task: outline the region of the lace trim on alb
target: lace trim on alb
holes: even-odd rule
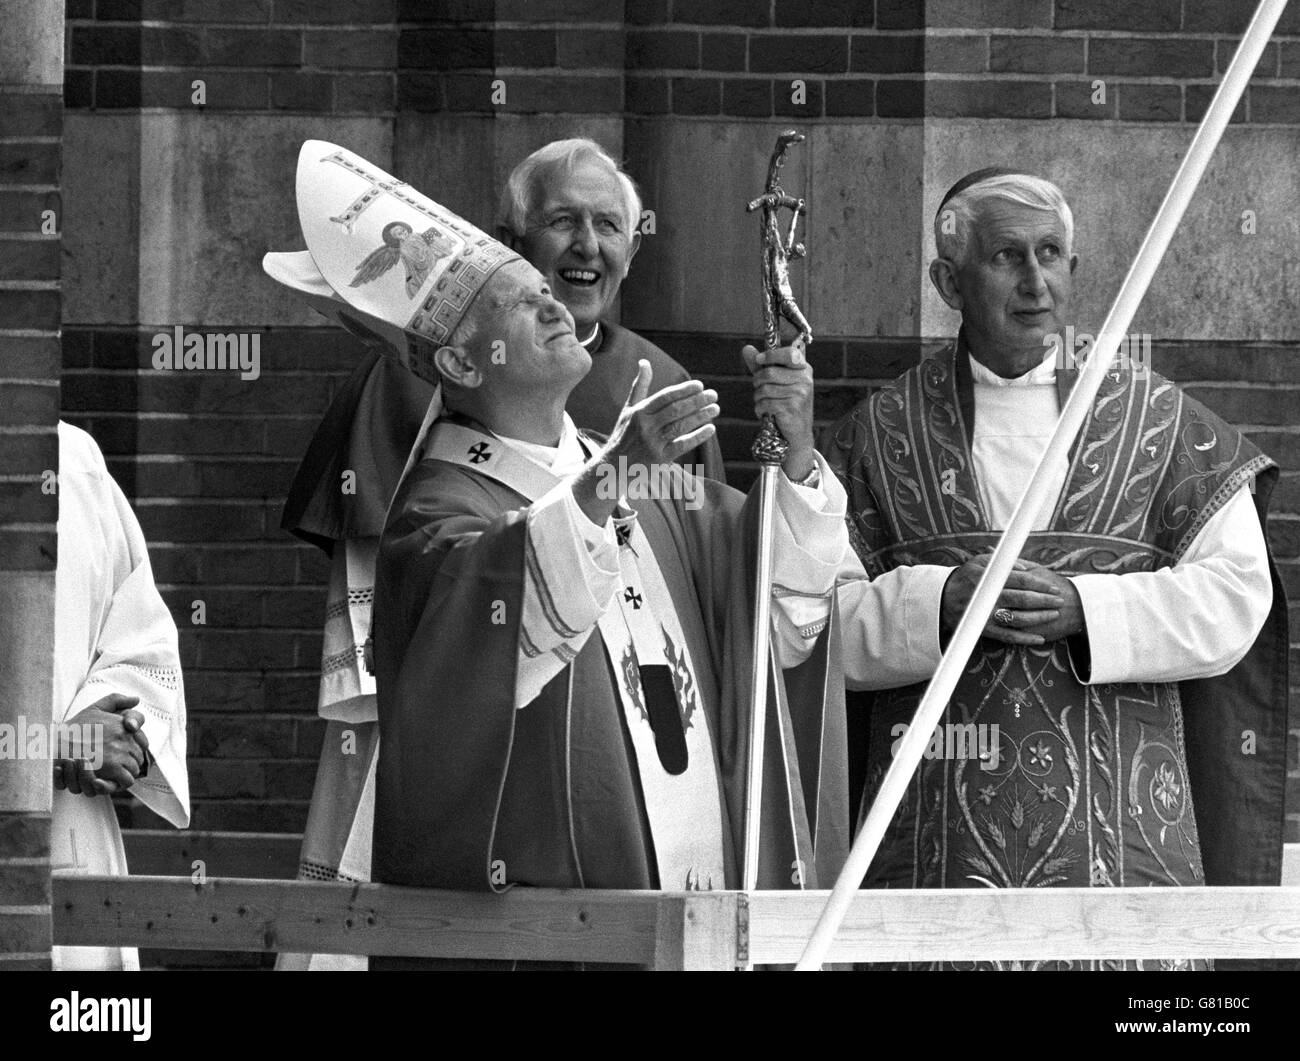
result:
[[[322,658],[321,667],[322,674],[327,674],[337,670],[343,669],[351,665],[359,658],[364,658],[364,646],[353,643],[353,645],[349,648]]]
[[[170,690],[176,690],[180,688],[180,672],[178,668],[148,666],[128,663],[117,663],[113,667],[126,667],[143,674],[156,684]],[[111,679],[98,672],[88,678],[86,682],[109,682]]]
[[[332,882],[368,883],[362,879],[341,873],[334,867],[310,860],[299,860],[297,873],[298,879],[313,880]]]
[[[362,605],[373,605],[374,590],[372,586],[348,590],[346,601],[341,599],[328,604],[325,613],[325,620],[327,621],[347,613],[351,607]]]

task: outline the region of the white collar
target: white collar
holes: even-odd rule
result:
[[[600,325],[597,321],[588,337],[579,340],[581,345],[585,348],[590,348],[595,342],[600,332]]]
[[[499,439],[558,477],[565,477],[573,474],[586,463],[586,456],[579,441],[576,426],[566,411],[563,417],[562,433],[558,445],[553,447],[497,435]]]
[[[1020,387],[1054,385],[1056,376],[1055,370],[1056,364],[1055,350],[1050,347],[1041,363],[1020,376],[1012,378],[1001,377],[968,353],[973,382],[977,385],[1007,387],[1016,386]]]

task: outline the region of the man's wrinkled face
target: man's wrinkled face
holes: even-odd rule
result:
[[[561,383],[573,384],[590,370],[591,357],[575,337],[573,320],[567,309],[552,293],[544,277],[525,261],[514,261],[498,269],[480,294],[476,308],[478,329],[472,343],[476,356],[475,363],[489,381],[516,389],[549,390]]]
[[[980,203],[966,257],[956,273],[963,323],[974,342],[989,350],[1051,349],[1044,337],[1063,334],[1070,305],[1073,272],[1078,258],[1069,253],[1064,226],[1057,213],[994,199]]]
[[[583,160],[567,176],[557,171],[546,172],[537,186],[520,252],[544,275],[552,291],[570,311],[582,336],[611,308],[639,243],[639,234],[630,231],[626,199],[617,176],[594,162]]]

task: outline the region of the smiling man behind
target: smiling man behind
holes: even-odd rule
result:
[[[535,266],[574,318],[577,336],[592,357],[592,370],[575,386],[567,407],[577,426],[606,434],[611,431],[642,359],[651,363],[651,393],[690,379],[688,371],[661,349],[611,320],[620,289],[640,244],[641,199],[634,182],[596,141],[579,138],[551,142],[522,160],[511,173],[501,196],[498,236]],[[680,458],[682,463],[718,481],[725,481],[725,472],[717,439],[712,437]]]

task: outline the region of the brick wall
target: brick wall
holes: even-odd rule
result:
[[[878,2],[778,0],[773,4],[707,0],[673,4],[652,1],[628,4],[627,63],[627,110],[647,114],[907,119],[921,117],[1110,119],[1171,122],[1199,120],[1254,3],[1149,3],[1018,0],[1014,2]],[[1245,121],[1294,123],[1300,120],[1300,41],[1270,43],[1240,117]],[[1300,14],[1286,14],[1279,33],[1300,33]],[[806,102],[793,102],[791,84],[796,77],[806,83]],[[1106,82],[1105,100],[1093,100],[1098,79]]]
[[[56,538],[58,445],[60,350],[60,139],[62,123],[60,30],[62,5],[45,0],[8,13],[0,47],[0,669],[5,689],[0,721],[13,735],[38,730],[50,723]],[[21,736],[11,745],[18,754],[0,759],[0,970],[49,969],[51,943],[50,878],[50,761],[26,758]]]
[[[795,276],[814,326],[819,421],[829,421],[950,334],[951,320],[927,291],[925,226],[939,193],[955,175],[1010,154],[1063,184],[1090,241],[1084,317],[1103,311],[1254,6],[1253,2],[1018,0],[589,0],[449,0],[443,3],[279,0],[70,0],[67,6],[68,208],[79,219],[66,250],[64,412],[96,435],[136,506],[180,630],[191,714],[194,828],[293,831],[304,823],[321,729],[313,714],[325,569],[322,557],[277,530],[283,493],[317,419],[360,352],[348,339],[320,327],[259,276],[262,252],[299,246],[291,197],[293,155],[306,135],[341,141],[486,225],[502,177],[528,151],[555,136],[592,133],[626,158],[659,222],[636,259],[624,298],[623,316],[723,392],[722,446],[742,484],[752,423],[735,349],[759,330],[753,221],[735,206],[759,191],[774,131],[792,122],[811,135],[787,168],[787,186],[809,196],[810,265]],[[1300,318],[1286,273],[1300,238],[1293,202],[1300,183],[1300,10],[1289,11],[1144,309],[1158,365],[1243,428],[1284,465],[1271,535],[1291,593],[1300,600],[1300,374],[1295,360]],[[145,372],[152,334],[179,324],[194,330],[257,330],[263,374],[256,383]],[[1300,734],[1292,737],[1289,841],[1300,841]],[[1257,242],[1214,235],[1246,206],[1260,213]],[[207,603],[207,625],[190,623],[193,600]],[[153,825],[144,811],[122,806],[125,821]]]
[[[116,479],[133,502],[149,545],[156,579],[178,625],[190,716],[189,753],[194,828],[269,832],[301,830],[322,736],[315,708],[327,562],[322,554],[279,530],[281,504],[298,462],[334,389],[360,358],[356,344],[338,329],[266,329],[259,334],[263,373],[256,385],[200,372],[189,376],[137,371],[152,355],[151,330],[69,327],[65,331],[64,415],[95,436]],[[125,824],[160,826],[157,817],[138,804],[121,802],[118,809]],[[195,601],[205,604],[206,624],[192,623]]]

